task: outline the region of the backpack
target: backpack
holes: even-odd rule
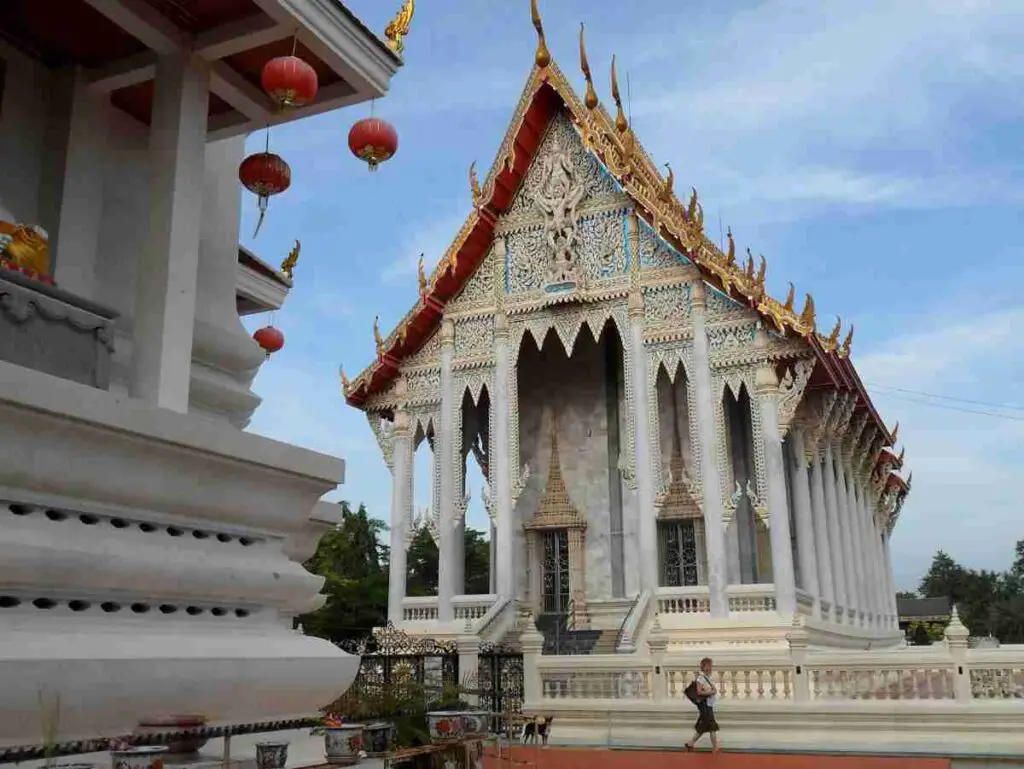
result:
[[[707,699],[706,696],[698,694],[698,689],[697,680],[694,678],[684,690],[684,694],[694,705],[699,707],[703,705]]]

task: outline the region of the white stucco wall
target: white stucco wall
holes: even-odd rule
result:
[[[49,79],[47,70],[0,41],[0,56],[7,62],[0,117],[0,216],[4,208],[18,220],[35,222],[38,217],[38,202]]]

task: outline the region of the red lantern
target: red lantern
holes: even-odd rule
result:
[[[398,135],[394,128],[386,122],[378,118],[370,117],[361,120],[354,124],[350,130],[348,138],[348,142],[350,149],[355,156],[367,162],[371,171],[375,171],[380,163],[390,159],[396,152],[398,148]]]
[[[318,90],[318,77],[313,67],[297,56],[292,55],[273,58],[266,63],[262,71],[261,82],[264,91],[282,108],[300,107],[313,101]]]
[[[253,338],[265,352],[267,357],[281,350],[284,346],[284,336],[280,330],[272,326],[267,326],[258,330],[253,334]]]
[[[266,211],[269,197],[285,191],[290,186],[291,174],[289,165],[278,155],[268,152],[262,152],[251,155],[243,160],[239,168],[239,179],[248,190],[258,196],[259,216],[254,236],[258,233]]]

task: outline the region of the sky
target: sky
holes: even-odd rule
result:
[[[831,327],[835,314],[857,327],[852,358],[887,424],[898,423],[914,485],[892,540],[897,587],[913,590],[939,548],[969,567],[1005,569],[1024,530],[1024,510],[1016,482],[1024,459],[1024,94],[1024,5],[1018,0],[765,0],[761,2],[649,0],[540,0],[549,48],[580,93],[577,34],[585,21],[588,53],[601,99],[609,104],[608,64],[615,53],[636,134],[657,163],[671,162],[678,190],[699,189],[709,231],[731,226],[739,246],[767,256],[769,290],[784,299],[788,280],[814,295],[820,325]],[[273,264],[283,258],[296,238],[303,243],[294,289],[273,323],[286,334],[286,347],[263,366],[253,386],[263,400],[249,430],[346,459],[346,481],[331,498],[365,504],[373,517],[389,518],[390,477],[364,415],[343,403],[338,365],[353,377],[374,358],[373,318],[386,335],[417,299],[416,260],[422,251],[431,266],[441,257],[470,210],[467,166],[490,167],[532,65],[535,40],[527,0],[420,0],[406,45],[405,64],[374,111],[397,127],[401,144],[395,157],[373,174],[347,151],[347,129],[371,109],[365,104],[273,129],[270,146],[292,165],[292,188],[273,200],[259,237],[244,243]],[[371,29],[382,30],[400,2],[350,0],[348,5]],[[485,529],[480,473],[471,462],[469,526]],[[417,454],[416,506],[429,502],[429,455]],[[242,234],[253,232],[254,200],[244,197]],[[253,330],[268,319],[259,316],[246,322]]]

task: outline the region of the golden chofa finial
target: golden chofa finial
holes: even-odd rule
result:
[[[910,488],[912,487],[913,471],[911,471],[908,476],[906,480],[906,485],[908,492]]]
[[[897,462],[899,466],[903,466],[905,455],[905,445],[901,449],[900,453],[897,458]]]
[[[763,254],[759,254],[759,259],[760,261],[755,283],[759,288],[763,288],[765,283],[767,266],[766,259]]]
[[[692,188],[692,193],[687,210],[687,217],[691,222],[695,222],[700,228],[703,228],[703,212],[702,207],[699,202],[698,195],[696,188]]]
[[[754,278],[754,259],[749,246],[746,250],[747,255],[747,259],[744,270],[746,277],[752,281]]]
[[[616,128],[619,133],[625,133],[629,126],[623,108],[617,79],[616,64],[616,58],[613,54],[611,64],[611,87],[612,95],[616,108],[616,115],[615,124]]]
[[[473,207],[478,208],[481,202],[482,192],[475,169],[475,159],[469,167],[469,181],[471,189]]]
[[[419,257],[417,266],[418,272],[418,280],[419,292],[421,296],[425,296],[427,292],[427,279],[425,271],[424,259],[424,255],[422,252]]]
[[[668,173],[663,186],[658,197],[660,202],[666,202],[671,200],[673,194],[674,174],[669,164],[665,162],[665,167]]]
[[[537,4],[537,0],[531,0],[531,17],[533,25],[537,33],[538,41],[535,56],[535,63],[538,68],[543,69],[547,67],[551,62],[551,55],[546,43],[543,27]]]
[[[847,334],[841,346],[839,351],[842,356],[848,357],[850,353],[854,334],[855,327],[851,324]]]
[[[791,281],[789,284],[789,291],[784,306],[785,311],[792,313],[794,309],[795,295],[795,286]]]
[[[806,328],[808,332],[813,332],[816,325],[816,313],[814,301],[811,293],[805,294],[805,303],[800,316],[800,323]]]
[[[339,367],[339,371],[342,387],[343,393],[346,397],[350,393],[350,382],[345,372],[343,364]]]
[[[404,51],[404,45],[403,38],[409,33],[411,23],[415,10],[415,0],[406,0],[396,15],[387,25],[385,29],[385,35],[388,47],[392,49],[395,53],[400,54]]]
[[[728,248],[726,256],[726,265],[732,267],[735,263],[735,241],[730,227],[727,231]]]
[[[384,350],[384,341],[381,335],[379,327],[379,316],[375,316],[373,327],[373,331],[376,349],[378,356],[383,354]]]
[[[588,110],[594,110],[599,104],[599,99],[593,84],[592,75],[586,53],[584,38],[584,24],[581,22],[580,29],[579,43],[580,53],[580,65],[586,81],[586,89],[584,103]]]
[[[298,260],[301,248],[301,244],[299,240],[295,240],[295,245],[281,264],[280,269],[281,273],[291,280],[293,277],[293,272]]]
[[[897,421],[891,433],[891,445],[895,445],[897,441],[899,430],[899,422]]]

